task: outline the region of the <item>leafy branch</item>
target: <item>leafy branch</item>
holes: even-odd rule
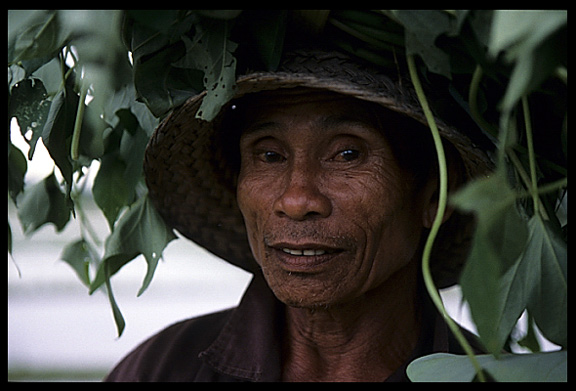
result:
[[[430,267],[430,258],[435,239],[442,224],[447,205],[448,191],[448,175],[446,158],[441,137],[431,110],[419,79],[413,55],[407,55],[407,60],[410,76],[432,134],[438,158],[439,182],[439,187],[438,206],[434,220],[424,247],[422,258],[422,271],[423,277],[427,291],[436,307],[445,320],[451,330],[473,365],[480,382],[485,382],[486,380],[483,370],[477,360],[473,350],[456,323],[448,314],[444,306],[433,279]]]
[[[566,245],[541,218],[547,216],[538,195],[546,191],[556,191],[567,185],[567,179],[563,178],[539,188],[537,177],[537,160],[534,148],[532,124],[525,87],[531,84],[514,77],[510,82],[501,107],[500,130],[486,121],[480,114],[477,99],[483,72],[478,64],[472,75],[469,93],[470,114],[489,136],[498,136],[498,156],[495,176],[473,182],[453,197],[452,202],[461,209],[475,212],[478,218],[478,225],[471,254],[462,275],[461,282],[464,296],[468,301],[482,341],[494,357],[498,358],[512,328],[525,308],[532,314],[544,335],[562,346],[566,346],[566,272]],[[524,197],[525,193],[511,189],[506,174],[506,155],[511,157],[514,166],[525,183],[533,202],[532,215],[528,223],[516,212],[517,202]],[[521,101],[525,131],[530,175],[526,175],[514,149],[519,149],[516,142],[518,138],[510,96]],[[557,303],[561,308],[543,318],[543,307],[535,306],[534,301],[543,303],[542,293],[551,302]],[[472,363],[478,380],[485,380],[484,373],[466,344],[455,334]],[[428,372],[420,364],[431,364],[430,360],[422,359],[411,364],[409,371],[416,379]],[[414,64],[409,55],[408,60],[413,82],[417,78]],[[435,296],[433,284],[427,284],[431,297]],[[434,300],[440,311],[445,314],[440,301]],[[426,98],[420,88],[419,95],[421,101]],[[556,319],[555,328],[549,320],[552,316]],[[425,252],[423,261],[425,273],[427,260]],[[523,91],[523,95],[515,95],[517,90]],[[539,281],[537,276],[549,276]],[[553,283],[547,279],[553,279],[555,288],[551,289]],[[453,329],[452,321],[447,322]],[[549,270],[546,274],[542,268]]]

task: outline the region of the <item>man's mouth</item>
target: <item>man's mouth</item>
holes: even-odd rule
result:
[[[312,273],[317,272],[324,268],[324,264],[328,263],[339,256],[345,250],[322,245],[316,243],[312,244],[300,244],[279,243],[270,246],[274,259],[279,262],[282,268],[289,272]]]
[[[296,256],[318,256],[326,254],[325,250],[308,249],[300,250],[298,249],[282,248],[282,251],[288,254]]]

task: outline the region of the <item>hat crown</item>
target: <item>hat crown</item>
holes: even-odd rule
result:
[[[218,140],[230,141],[216,132],[232,104],[225,105],[213,121],[207,122],[195,117],[206,95],[204,92],[191,98],[165,119],[155,131],[147,147],[144,164],[144,170],[150,198],[168,225],[209,251],[235,265],[252,272],[257,271],[258,267],[251,253],[242,216],[236,203],[235,183],[237,170],[229,164]],[[400,73],[395,80],[380,71],[340,53],[311,50],[290,52],[284,58],[277,72],[255,72],[237,78],[234,99],[248,94],[287,88],[313,88],[341,94],[378,104],[385,108],[426,124],[425,118],[409,81],[403,82]],[[455,214],[448,220],[437,239],[433,256],[432,268],[439,287],[449,286],[456,282],[460,268],[465,260],[472,233],[471,219]],[[468,137],[437,119],[441,135],[455,146],[464,161],[469,178],[491,169],[491,161],[484,151],[473,145]]]

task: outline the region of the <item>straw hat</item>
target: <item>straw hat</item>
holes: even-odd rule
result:
[[[242,216],[236,202],[236,182],[238,169],[225,152],[230,141],[222,124],[233,103],[228,103],[211,123],[195,118],[206,91],[187,101],[164,120],[151,137],[145,155],[144,170],[151,200],[168,225],[209,251],[235,265],[253,273],[258,267],[251,253]],[[319,89],[338,93],[378,104],[385,108],[412,118],[426,125],[426,120],[409,82],[400,83],[340,53],[317,51],[298,51],[287,55],[277,72],[258,72],[239,77],[235,89],[235,98],[258,92],[300,87]],[[436,243],[431,265],[434,277],[438,286],[445,287],[455,283],[468,252],[473,227],[470,218],[456,213],[443,225]],[[493,166],[486,152],[471,142],[469,137],[437,118],[441,136],[456,148],[463,160],[467,177],[471,178],[486,173]]]

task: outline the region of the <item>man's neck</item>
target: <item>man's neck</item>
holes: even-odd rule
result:
[[[283,366],[283,378],[287,381],[383,381],[406,361],[416,345],[420,331],[420,315],[416,305],[417,293],[416,262],[413,262],[393,276],[379,287],[348,303],[331,306],[327,308],[304,308],[286,307],[286,327],[284,337]]]

